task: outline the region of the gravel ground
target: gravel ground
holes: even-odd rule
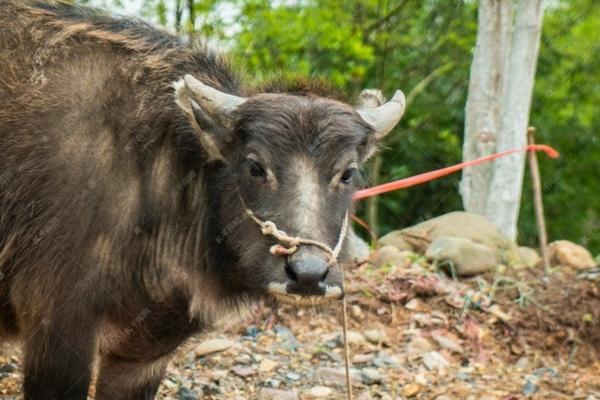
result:
[[[596,347],[600,309],[593,307],[600,298],[596,273],[581,277],[572,271],[558,270],[550,277],[537,270],[504,271],[459,281],[446,276],[417,256],[407,256],[406,263],[376,267],[367,263],[348,269],[350,327],[349,340],[352,357],[352,380],[355,399],[515,400],[520,399],[600,399],[600,363]],[[342,399],[346,397],[339,304],[304,309],[263,303],[254,308],[248,317],[209,333],[192,338],[178,353],[169,367],[167,376],[160,389],[158,399]],[[19,352],[12,347],[5,347],[0,358],[0,399],[17,399],[21,380]]]

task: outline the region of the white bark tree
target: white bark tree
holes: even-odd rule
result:
[[[542,0],[515,0],[513,9],[513,0],[481,0],[479,7],[478,36],[472,65],[466,109],[465,138],[462,157],[465,161],[480,157],[491,153],[525,146],[540,37],[543,12]],[[486,165],[469,168],[464,171],[460,189],[465,210],[479,214],[490,220],[510,239],[516,240],[517,226],[525,162],[525,154],[515,154]]]

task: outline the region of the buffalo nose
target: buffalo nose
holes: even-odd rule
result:
[[[328,270],[328,266],[325,260],[315,257],[303,257],[286,264],[286,272],[290,280],[301,287],[306,287],[315,286],[326,279]]]

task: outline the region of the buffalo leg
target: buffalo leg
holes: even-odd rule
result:
[[[29,400],[50,400],[54,399],[69,400],[86,400],[91,378],[95,345],[94,328],[93,321],[83,315],[71,315],[64,309],[59,312],[54,313],[52,317],[43,319],[41,324],[32,325],[25,339],[24,388],[24,399]]]
[[[114,359],[109,356],[102,360],[100,367],[95,400],[150,400],[154,399],[159,386],[165,372],[168,359],[165,357],[154,361],[142,362],[128,360]]]

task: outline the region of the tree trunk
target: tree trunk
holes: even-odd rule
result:
[[[517,3],[510,51],[509,64],[507,71],[507,81],[502,99],[502,115],[500,123],[500,133],[497,140],[497,151],[502,151],[514,148],[524,147],[527,143],[526,134],[529,118],[540,40],[543,11],[542,0],[522,0]],[[525,162],[525,154],[517,153],[494,161],[490,190],[487,201],[487,218],[491,221],[510,239],[516,240],[517,232],[517,225],[521,196]]]
[[[465,115],[465,136],[463,148],[463,160],[467,161],[496,152],[525,146],[527,129],[540,39],[543,10],[541,0],[514,0],[514,23],[513,18],[513,0],[480,0],[477,41],[472,64]],[[465,210],[479,214],[491,221],[510,239],[516,240],[517,225],[525,161],[525,154],[516,154],[499,159],[492,164],[468,168],[463,171],[460,189]]]
[[[478,25],[477,40],[470,72],[470,78],[465,113],[465,128],[463,150],[463,160],[467,161],[491,154],[496,150],[496,141],[500,129],[501,109],[501,104],[506,76],[505,70],[508,64],[512,23],[512,0],[481,0],[478,11]],[[487,201],[492,173],[492,164],[486,164],[468,168],[463,171],[460,189],[465,210],[482,215],[486,214]]]

